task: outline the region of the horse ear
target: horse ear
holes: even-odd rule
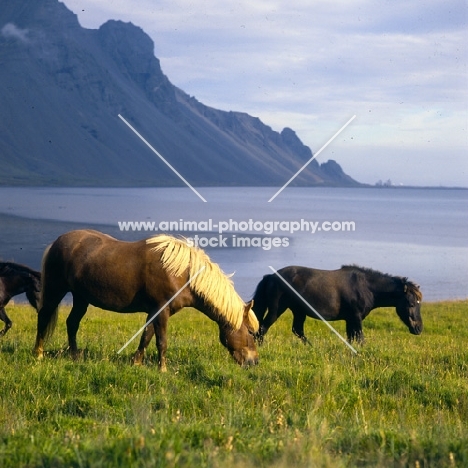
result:
[[[244,309],[244,316],[247,317],[250,311],[253,307],[254,302],[252,299],[251,301],[247,303]]]

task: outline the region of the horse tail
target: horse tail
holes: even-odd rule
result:
[[[41,291],[41,272],[32,271],[29,275],[29,287],[26,292],[26,296],[31,306],[37,311],[39,310],[39,306]]]
[[[263,319],[268,308],[268,302],[267,304],[268,296],[268,290],[270,289],[271,281],[273,275],[269,274],[264,276],[257,286],[253,298],[253,310],[260,324],[263,322]]]
[[[45,309],[44,311],[45,299],[46,281],[46,277],[47,261],[48,257],[52,244],[47,246],[45,250],[42,258],[41,275],[41,290],[38,311],[38,320],[41,320],[44,327],[44,340],[49,339],[53,334],[56,327],[57,322],[58,318],[58,306],[51,310]]]
[[[30,305],[37,311],[39,310],[39,304],[38,297],[35,292],[34,288],[34,284],[30,289],[26,291],[26,298],[27,298]]]

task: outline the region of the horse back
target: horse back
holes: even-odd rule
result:
[[[118,267],[122,266],[131,267],[132,262],[127,258],[123,259],[122,256],[128,257],[137,255],[140,249],[143,254],[144,241],[138,242],[125,242],[117,240],[106,234],[91,230],[75,230],[62,235],[50,246],[46,259],[47,265],[55,264],[74,274],[84,271],[89,271],[95,266],[102,272],[103,268],[110,267],[114,264]],[[121,258],[120,262],[117,260]]]
[[[62,235],[51,245],[44,258],[43,265],[44,284],[48,287],[55,287],[82,296],[83,300],[103,308],[126,309],[139,295],[143,296],[146,285],[146,280],[148,264],[146,257],[146,246],[145,241],[129,242],[120,241],[100,232],[91,230],[76,230]]]
[[[336,270],[323,270],[299,266],[289,266],[277,271],[288,283],[292,285],[299,295],[314,308],[320,312],[322,316],[328,320],[338,320],[346,317],[350,311],[359,310],[369,301],[369,291],[363,275],[358,272],[350,271],[346,271],[342,269]],[[299,305],[301,301],[297,296],[295,300]],[[288,291],[288,296],[293,297],[294,293]],[[283,284],[281,289],[285,290],[286,286]],[[307,314],[311,316],[311,312],[306,310]]]

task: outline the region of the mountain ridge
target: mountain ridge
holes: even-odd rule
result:
[[[282,185],[313,156],[310,148],[304,145],[293,130],[287,127],[278,133],[257,118],[243,112],[223,111],[205,105],[172,84],[163,71],[154,51],[154,42],[139,26],[111,19],[97,29],[85,29],[80,26],[77,16],[58,0],[21,0],[14,3],[0,0],[0,83],[5,91],[0,96],[0,107],[5,110],[0,116],[0,160],[3,169],[0,175],[0,185],[179,186],[183,183],[118,118],[119,113],[127,120],[181,173],[194,185],[204,186],[241,185],[266,186]],[[294,185],[311,186],[356,186],[361,185],[344,173],[335,161],[320,164],[314,159],[294,181]]]

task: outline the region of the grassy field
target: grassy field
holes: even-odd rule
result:
[[[411,336],[392,309],[375,310],[364,322],[365,345],[359,347],[356,356],[320,322],[307,319],[305,331],[315,346],[305,346],[290,333],[291,315],[287,314],[271,329],[260,349],[260,365],[249,369],[239,368],[218,341],[217,326],[200,313],[192,310],[182,311],[170,320],[169,328],[168,373],[162,374],[157,370],[155,345],[151,345],[145,367],[131,367],[130,358],[137,345],[136,340],[119,356],[117,352],[144,322],[145,315],[124,316],[92,308],[84,318],[78,336],[84,357],[74,363],[65,352],[65,309],[61,313],[56,333],[46,347],[47,355],[43,361],[37,362],[31,353],[35,335],[35,312],[26,305],[9,306],[8,312],[15,325],[0,343],[0,467],[156,467],[290,467],[388,467],[460,467],[468,465],[468,302],[423,303],[422,311],[425,329],[421,336]],[[336,328],[344,335],[344,323],[337,322]]]

